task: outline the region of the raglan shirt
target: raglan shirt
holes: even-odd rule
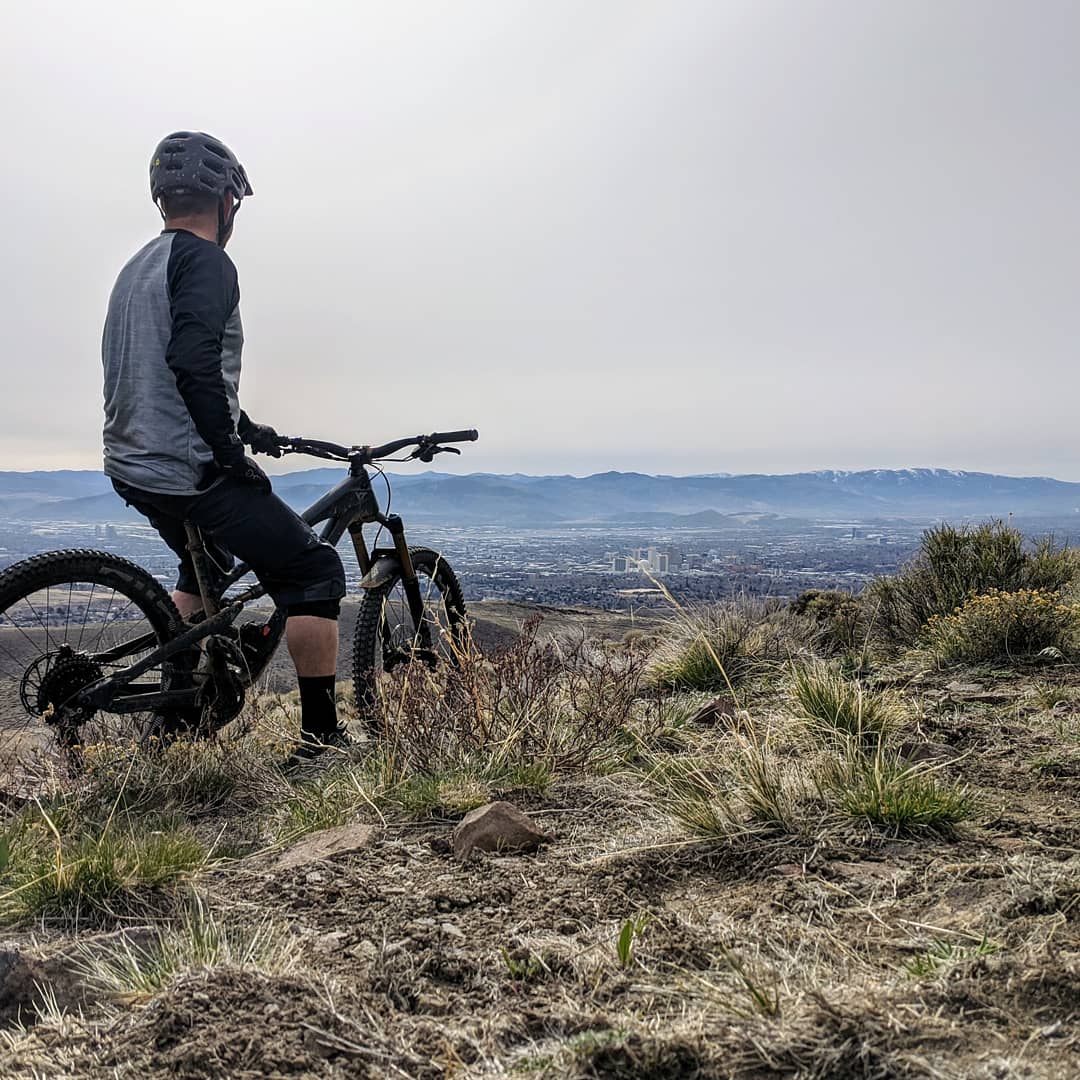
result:
[[[167,230],[148,243],[123,268],[111,293],[102,344],[104,379],[104,470],[108,476],[145,491],[181,495],[197,495],[213,476],[212,461],[233,461],[243,453],[237,437],[237,424],[243,422],[238,400],[243,334],[239,310],[239,290],[235,266],[221,247],[184,230]]]

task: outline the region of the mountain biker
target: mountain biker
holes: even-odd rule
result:
[[[269,426],[253,422],[239,407],[238,395],[243,339],[236,268],[225,251],[242,200],[253,193],[243,166],[223,142],[203,132],[178,131],[161,140],[150,161],[150,194],[164,221],[163,231],[138,251],[122,269],[110,296],[102,346],[104,374],[104,469],[120,496],[148,519],[181,562],[173,600],[184,619],[203,609],[183,521],[188,520],[203,531],[212,576],[218,585],[236,557],[249,565],[276,603],[287,611],[286,642],[296,669],[301,702],[301,738],[290,761],[311,761],[329,747],[345,747],[349,740],[336,715],[335,690],[340,598],[345,594],[344,572],[338,553],[272,492],[270,479],[244,449],[280,457],[277,433]],[[169,741],[186,729],[181,717],[159,716],[154,731]]]

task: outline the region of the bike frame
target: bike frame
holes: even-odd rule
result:
[[[360,455],[350,455],[348,475],[300,515],[311,528],[322,525],[319,539],[336,547],[347,531],[351,537],[361,574],[361,587],[374,587],[372,570],[386,558],[395,557],[401,573],[403,587],[422,648],[430,649],[430,633],[424,615],[424,604],[400,516],[382,514],[365,466]],[[190,707],[198,703],[199,687],[161,691],[152,686],[131,685],[140,675],[201,641],[225,630],[248,604],[266,595],[266,588],[257,583],[222,604],[209,587],[200,531],[188,524],[189,545],[207,617],[119,673],[96,681],[75,695],[71,702],[76,709],[122,713],[142,712],[150,709]],[[112,662],[138,653],[157,640],[155,634],[147,634],[92,658],[100,662]],[[378,523],[389,531],[395,547],[369,549],[362,530],[365,524]],[[247,564],[239,564],[226,576],[221,594],[251,571]]]

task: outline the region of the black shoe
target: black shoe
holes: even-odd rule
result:
[[[339,725],[328,733],[316,734],[301,732],[301,739],[292,752],[286,763],[286,769],[321,763],[325,761],[341,761],[343,756],[350,756],[356,745],[350,738],[345,727]],[[327,756],[327,750],[333,752]]]
[[[265,664],[265,654],[268,649],[272,633],[271,621],[262,622],[251,622],[240,625],[237,629],[242,656],[249,669],[253,671],[259,671]],[[275,639],[273,643],[277,645],[279,639]]]

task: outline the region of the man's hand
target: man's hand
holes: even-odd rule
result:
[[[240,423],[238,425],[238,431],[242,441],[250,447],[254,453],[262,453],[277,458],[282,456],[282,449],[279,444],[280,436],[274,428],[268,425],[254,423],[245,413],[241,413]]]
[[[271,493],[271,484],[270,480],[261,468],[253,459],[242,454],[234,455],[230,454],[225,460],[215,459],[220,472],[224,475],[256,486],[266,493]]]

